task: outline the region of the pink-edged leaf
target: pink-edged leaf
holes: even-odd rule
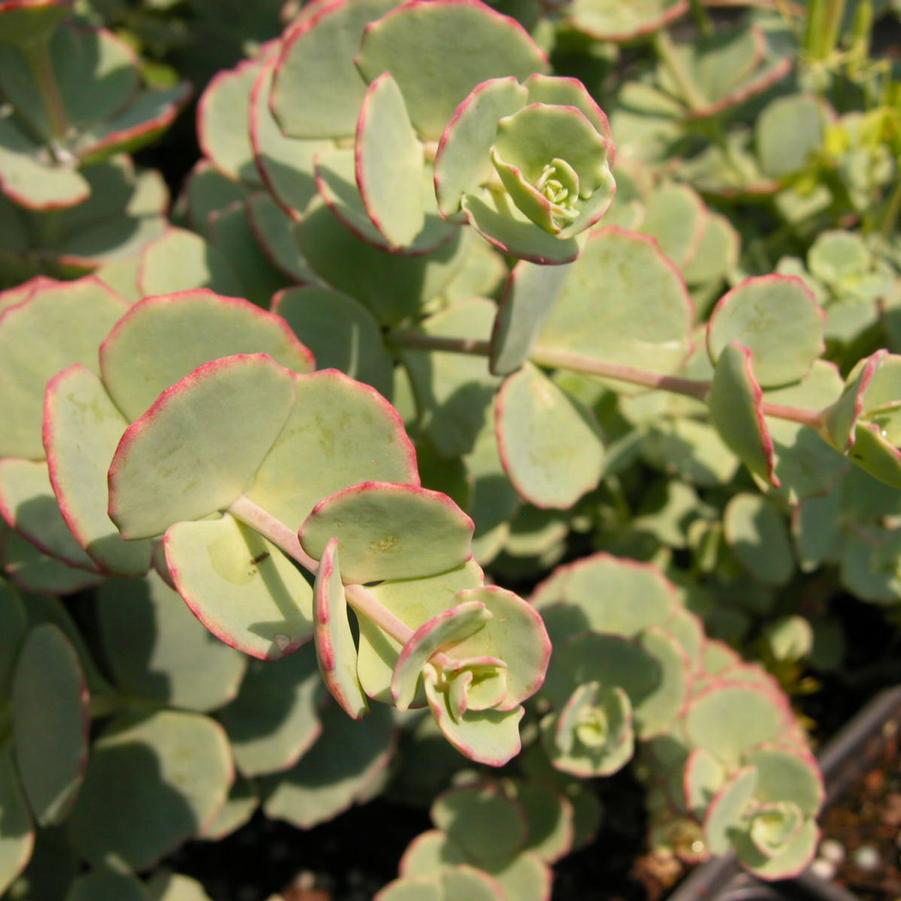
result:
[[[339,567],[338,540],[333,537],[327,544],[319,564],[314,587],[314,637],[319,667],[326,685],[332,696],[351,718],[359,719],[368,711],[369,705],[357,675],[357,648],[350,626],[346,600]]]

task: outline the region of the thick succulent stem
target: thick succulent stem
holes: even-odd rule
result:
[[[624,382],[651,389],[662,390],[687,396],[706,402],[711,386],[709,381],[659,374],[626,365],[606,362],[570,352],[535,347],[530,356],[530,362],[545,368],[562,369]],[[397,331],[391,333],[391,341],[400,346],[481,356],[490,355],[490,344],[486,341],[427,335],[415,332]],[[822,411],[764,402],[761,407],[763,413],[774,418],[797,422],[821,431],[823,424]]]

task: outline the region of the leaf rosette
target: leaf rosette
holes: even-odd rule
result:
[[[477,86],[458,107],[440,140],[435,161],[435,182],[440,211],[447,217],[462,213],[479,233],[501,251],[539,263],[565,263],[575,258],[579,249],[574,237],[594,225],[608,209],[616,190],[611,168],[615,151],[607,117],[578,80],[534,74],[522,83],[513,78],[492,79]]]

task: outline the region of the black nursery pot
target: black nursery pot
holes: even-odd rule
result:
[[[869,767],[881,756],[886,742],[901,730],[901,685],[882,691],[842,729],[818,755],[826,786],[825,809],[838,800],[846,789],[867,772]],[[793,879],[769,883],[760,880],[743,871],[732,855],[706,863],[698,868],[669,896],[669,901],[777,901],[858,901],[857,897],[835,883],[825,881],[808,871]]]

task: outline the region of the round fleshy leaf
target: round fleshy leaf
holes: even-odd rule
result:
[[[73,21],[57,29],[49,41],[48,49],[63,115],[68,126],[80,130],[112,118],[126,106],[138,87],[139,75],[134,52],[128,44],[107,30],[77,24]],[[25,52],[0,43],[0,86],[7,98],[45,141],[54,137],[54,127],[48,107],[42,100],[42,87],[39,79],[22,77],[22,73],[30,71]]]
[[[579,255],[580,245],[574,237],[560,237],[549,233],[530,221],[522,214],[499,210],[475,194],[465,194],[461,204],[470,225],[494,247],[502,253],[542,265],[559,265],[571,262]]]
[[[446,695],[437,688],[437,676],[433,667],[427,666],[423,675],[426,697],[432,713],[441,731],[450,743],[462,754],[475,762],[498,767],[503,766],[519,753],[522,747],[519,731],[519,724],[526,710],[521,706],[508,711],[498,709],[468,710],[459,718],[455,718],[448,708]]]
[[[294,138],[340,138],[354,135],[358,113],[366,91],[366,84],[353,62],[367,24],[383,15],[394,5],[393,0],[340,0],[324,4],[299,22],[286,36],[275,69],[270,103],[272,111],[285,134]]]
[[[692,304],[680,275],[671,262],[665,258],[652,239],[611,226],[593,233],[576,263],[572,266],[548,318],[541,331],[534,359],[539,359],[542,351],[564,352],[640,368],[663,374],[674,372],[681,367],[691,348]],[[601,291],[591,286],[603,286]]]
[[[30,542],[15,532],[11,532],[4,539],[2,550],[3,569],[6,575],[17,587],[30,592],[64,595],[90,588],[102,583],[106,577],[98,572],[69,566],[58,559],[44,554]]]
[[[446,867],[464,864],[467,859],[465,852],[457,845],[451,842],[445,833],[435,828],[422,833],[413,840],[404,852],[399,864],[399,872],[404,877],[424,876],[438,873]]]
[[[409,374],[418,414],[418,426],[427,436],[442,458],[452,458],[470,452],[477,437],[484,429],[489,409],[500,381],[488,373],[484,361],[476,357],[458,353],[416,349],[414,344],[400,347],[400,356]],[[426,335],[476,341],[482,340],[490,328],[497,309],[493,302],[482,298],[468,298],[456,302],[425,320],[420,327]]]
[[[23,3],[18,0],[8,0],[0,5],[0,41],[24,45],[47,39],[55,29],[71,12],[69,3],[64,0],[33,0]]]
[[[824,797],[823,778],[813,756],[804,756],[777,748],[763,748],[746,755],[747,763],[757,770],[757,785],[754,798],[761,803],[781,803],[786,802],[796,805],[804,816],[816,817],[823,803]]]
[[[42,426],[44,390],[51,377],[73,363],[81,363],[97,374],[97,348],[106,333],[127,308],[126,303],[95,279],[87,278],[75,282],[45,285],[38,288],[24,301],[6,310],[0,318],[0,392],[4,425],[0,439],[0,456],[16,456],[34,459],[43,459]]]
[[[578,607],[584,619],[581,629],[632,637],[651,626],[664,624],[677,608],[677,598],[674,587],[655,566],[600,553],[556,570],[555,585],[548,587],[532,600],[538,609],[542,609],[549,603],[561,600]]]
[[[503,660],[507,665],[506,681],[507,691],[503,701],[497,705],[499,710],[511,710],[533,695],[543,683],[550,657],[551,645],[542,619],[532,606],[511,592],[495,586],[461,590],[457,596],[459,602],[481,602],[492,616],[479,631],[454,646],[448,655],[458,660],[483,657]]]
[[[222,519],[202,522],[179,522],[167,531],[164,539],[167,564],[173,583],[195,615],[213,634],[232,647],[258,659],[274,659],[293,652],[312,636],[312,588],[291,561],[274,545],[227,514]]]
[[[438,295],[451,279],[463,261],[462,229],[453,230],[449,239],[429,253],[416,256],[393,254],[366,243],[340,222],[327,206],[321,205],[309,211],[298,227],[298,236],[302,251],[310,266],[327,284],[359,300],[384,324],[393,325],[410,316],[419,314],[422,304]],[[353,260],[354,265],[348,267],[347,260]]]
[[[283,317],[303,342],[314,354],[320,369],[335,368],[355,379],[371,385],[386,397],[391,397],[394,381],[393,362],[386,350],[378,322],[366,308],[349,296],[327,288],[301,287],[289,289],[277,295],[273,303],[273,310]]]
[[[346,582],[362,582],[426,576],[448,571],[464,563],[470,557],[470,542],[474,526],[470,518],[447,496],[412,485],[368,482],[337,492],[316,505],[301,527],[300,540],[304,550],[316,559],[321,559],[329,539],[337,536],[342,558],[342,576]]]
[[[776,464],[772,438],[762,410],[763,393],[754,376],[752,352],[736,342],[721,351],[716,367],[708,400],[712,421],[724,443],[738,456],[751,472],[778,488],[782,484],[774,472]]]
[[[260,800],[255,783],[238,775],[235,780],[224,805],[217,813],[215,817],[205,828],[201,838],[208,841],[220,841],[229,836],[248,823],[259,806]],[[208,901],[208,897],[196,883],[196,901]],[[155,894],[152,901],[165,901],[170,896],[163,894],[161,898]],[[176,891],[172,901],[181,901],[182,895]],[[182,892],[187,891],[187,886],[180,887]],[[190,895],[185,901],[195,901]],[[187,877],[176,877],[177,881]]]
[[[689,284],[696,285],[719,282],[737,266],[740,249],[740,237],[727,218],[721,214],[708,212],[704,218],[704,226],[697,252],[691,260],[683,269],[686,280]]]
[[[445,895],[443,889],[441,876],[422,876],[420,877],[401,877],[388,884],[374,896],[374,901],[444,901]]]
[[[566,266],[538,266],[521,260],[510,274],[491,334],[490,363],[491,372],[500,375],[506,375],[515,371],[527,360],[554,305],[565,283],[570,267]]]
[[[333,538],[327,544],[319,562],[314,585],[314,638],[319,668],[326,686],[334,699],[351,718],[360,719],[368,710],[368,703],[357,676],[357,650],[348,615],[347,604],[339,567],[338,540]]]
[[[625,4],[617,0],[576,0],[566,9],[567,23],[575,29],[600,41],[628,42],[654,32],[687,13],[689,6],[687,0],[639,0]]]
[[[519,803],[508,797],[495,785],[488,783],[452,789],[440,795],[431,806],[430,814],[433,822],[452,842],[462,849],[475,862],[481,865],[505,862],[517,855],[528,839],[526,812]]]
[[[32,855],[35,837],[31,818],[27,804],[13,760],[13,754],[11,746],[7,744],[0,748],[0,807],[3,811],[3,831],[0,837],[0,892],[5,892],[25,867]],[[0,28],[3,24],[3,20],[0,16]]]
[[[708,689],[689,703],[685,713],[685,726],[688,737],[694,744],[706,749],[720,760],[730,764],[738,760],[742,754],[768,742],[777,741],[785,730],[786,712],[768,691],[749,686],[727,684]]]
[[[406,710],[411,706],[415,698],[419,681],[423,668],[433,655],[468,638],[483,628],[493,615],[484,604],[477,600],[469,600],[443,611],[419,627],[405,644],[397,660],[391,682],[391,691],[396,706],[401,710]]]
[[[266,354],[229,356],[203,365],[165,391],[147,412],[127,429],[120,442],[109,471],[110,515],[124,537],[137,538],[158,535],[175,522],[197,519],[227,507],[250,485],[261,462],[277,438],[292,408],[296,377]],[[198,461],[203,461],[203,478],[198,471]]]
[[[326,140],[302,140],[289,137],[283,133],[270,108],[270,96],[275,62],[269,62],[260,72],[251,96],[250,123],[250,137],[257,166],[263,181],[280,207],[292,215],[303,212],[316,192],[313,176],[313,162],[316,155],[330,148],[332,143]]]
[[[58,501],[54,495],[46,462],[5,458],[0,461],[0,513],[8,524],[31,542],[41,551],[59,559],[64,563],[89,570],[95,570],[96,566],[76,540],[62,515]]]
[[[130,696],[155,701],[168,706],[204,712],[218,708],[235,697],[246,668],[246,658],[217,640],[198,622],[179,595],[165,584],[156,573],[151,572],[145,579],[110,580],[97,592],[96,608],[97,624],[105,656],[117,686]]]
[[[513,782],[512,789],[515,798],[525,810],[528,821],[528,849],[549,863],[554,863],[574,850],[575,832],[575,812],[573,803],[568,796],[551,784],[537,781]]]
[[[753,873],[764,880],[780,880],[791,879],[797,876],[807,868],[815,856],[819,839],[819,832],[814,821],[806,820],[801,825],[794,837],[774,855],[769,857],[763,854],[756,848],[746,835],[741,835],[738,840],[736,850],[739,861]]]
[[[228,733],[238,768],[245,776],[251,777],[283,771],[293,766],[318,738],[322,730],[318,708],[322,685],[312,644],[284,659],[262,662],[252,661],[235,700],[219,712],[218,717]]]
[[[604,451],[598,428],[590,411],[582,408],[535,367],[529,364],[507,379],[497,397],[495,412],[498,446],[505,470],[521,496],[540,508],[568,508],[581,496],[595,487],[601,476]]]
[[[65,901],[150,901],[150,897],[145,889],[144,884],[134,876],[103,869],[98,869],[79,877],[73,882],[65,897]]]
[[[534,72],[544,72],[547,67],[546,57],[519,23],[482,4],[463,0],[447,0],[426,4],[409,0],[367,27],[356,62],[361,73],[370,82],[385,71],[390,71],[401,89],[413,124],[425,140],[438,140],[457,107],[476,85],[493,78],[511,75],[521,80]],[[461,45],[459,35],[467,36]]]
[[[293,528],[303,522],[315,505],[325,497],[366,480],[419,484],[415,451],[396,410],[370,387],[355,382],[337,371],[328,370],[301,377],[296,381],[295,402],[282,430],[256,472],[253,484],[246,492],[250,499]]]
[[[670,184],[656,190],[649,196],[645,216],[641,226],[641,232],[657,239],[664,253],[683,269],[694,259],[700,249],[708,215],[701,198],[688,185]]]
[[[235,181],[253,184],[260,180],[254,160],[249,131],[250,101],[252,91],[261,69],[261,64],[256,61],[243,61],[234,69],[221,71],[209,82],[198,104],[197,113],[197,128],[198,140],[203,154],[223,174]]]
[[[264,811],[267,817],[286,821],[304,830],[332,819],[353,805],[366,799],[375,780],[380,778],[391,758],[395,739],[395,728],[390,709],[378,705],[361,721],[353,721],[336,704],[330,704],[322,714],[323,733],[312,747],[291,770],[263,779]]]
[[[659,676],[656,688],[640,699],[635,699],[634,712],[637,731],[640,737],[644,739],[666,732],[679,714],[688,695],[688,660],[677,641],[659,627],[651,627],[639,639],[641,645],[651,656],[659,668]]]
[[[170,227],[165,234],[149,243],[143,249],[139,274],[139,285],[142,296],[160,295],[200,288],[208,288],[226,295],[241,296],[246,292],[236,270],[227,256],[199,235],[182,229]]]
[[[716,855],[726,854],[735,847],[735,834],[745,830],[748,811],[756,787],[757,775],[753,767],[742,770],[716,795],[707,811],[704,821],[704,837],[709,851]]]
[[[150,713],[126,715],[113,720],[94,744],[85,782],[70,820],[72,841],[81,855],[95,865],[103,864],[144,871],[187,839],[200,834],[225,802],[233,779],[231,756],[225,732],[214,721],[200,714],[177,711],[159,711]]]
[[[356,179],[368,217],[395,248],[409,246],[425,225],[425,213],[420,192],[410,189],[411,183],[415,185],[424,176],[424,154],[409,119],[400,90],[389,72],[385,72],[370,84],[363,102],[357,126],[355,149]]]
[[[708,324],[707,345],[712,361],[716,363],[728,345],[737,340],[754,354],[753,366],[754,374],[762,387],[771,387],[800,380],[824,351],[822,313],[813,295],[801,280],[795,277],[774,275],[747,279],[719,300]]]
[[[277,204],[270,195],[263,192],[255,192],[246,201],[247,223],[252,231],[258,245],[268,260],[283,276],[287,276],[291,283],[315,284],[319,279],[307,264],[302,255],[295,234],[296,220]],[[269,298],[262,306],[269,306]]]
[[[78,543],[102,569],[120,575],[140,576],[149,569],[151,556],[151,543],[147,541],[123,541],[109,517],[107,507],[107,472],[119,441],[129,423],[109,396],[101,380],[85,367],[76,364],[60,373],[48,384],[45,401],[44,442],[48,460],[50,479],[63,517]]]
[[[758,158],[761,168],[766,175],[773,178],[782,178],[803,168],[810,158],[823,145],[828,125],[827,111],[821,101],[813,95],[797,94],[779,97],[767,105],[757,118],[755,124],[755,140]]]
[[[161,393],[201,365],[220,358],[245,353],[265,353],[287,368],[304,374],[314,368],[313,356],[281,318],[238,298],[224,297],[207,290],[192,290],[164,296],[148,298],[134,305],[104,340],[100,350],[100,364],[104,383],[113,400],[129,419],[135,419],[145,412]]]
[[[553,765],[558,770],[582,778],[611,775],[627,764],[634,754],[634,740],[632,726],[632,709],[627,695],[621,688],[600,685],[596,682],[590,682],[576,688],[558,715],[550,715],[542,724],[544,744]]]
[[[53,624],[43,624],[30,631],[24,642],[16,664],[12,686],[12,725],[15,742],[16,764],[29,805],[38,823],[45,827],[60,823],[68,814],[81,786],[88,752],[88,693],[83,671],[74,648],[61,631]]]
[[[519,110],[526,103],[527,91],[513,76],[487,80],[479,84],[459,105],[441,137],[435,160],[435,186],[439,209],[443,215],[450,216],[459,210],[463,195],[477,190],[493,172],[489,153],[497,133],[498,120]]]
[[[13,119],[6,117],[0,121],[0,191],[16,204],[33,210],[50,212],[79,204],[89,197],[90,187],[85,179],[77,170],[67,167],[51,165],[44,161],[41,146],[33,142],[15,123]]]
[[[773,502],[758,494],[742,494],[734,496],[725,510],[724,525],[726,540],[733,552],[748,572],[760,581],[770,585],[783,586],[791,580],[796,568],[787,527],[779,510]]]
[[[457,593],[464,589],[478,587],[482,582],[482,573],[478,566],[471,561],[463,566],[445,573],[420,579],[407,579],[399,581],[385,581],[369,589],[379,602],[389,609],[391,613],[414,631],[431,619],[455,604]],[[391,688],[392,675],[402,646],[366,617],[360,617],[358,673],[364,689],[369,697],[387,703],[393,703]]]
[[[722,788],[726,778],[726,771],[720,762],[709,752],[702,748],[695,748],[689,755],[685,762],[683,779],[684,795],[683,801],[689,812],[698,818],[702,818],[718,792]]]

